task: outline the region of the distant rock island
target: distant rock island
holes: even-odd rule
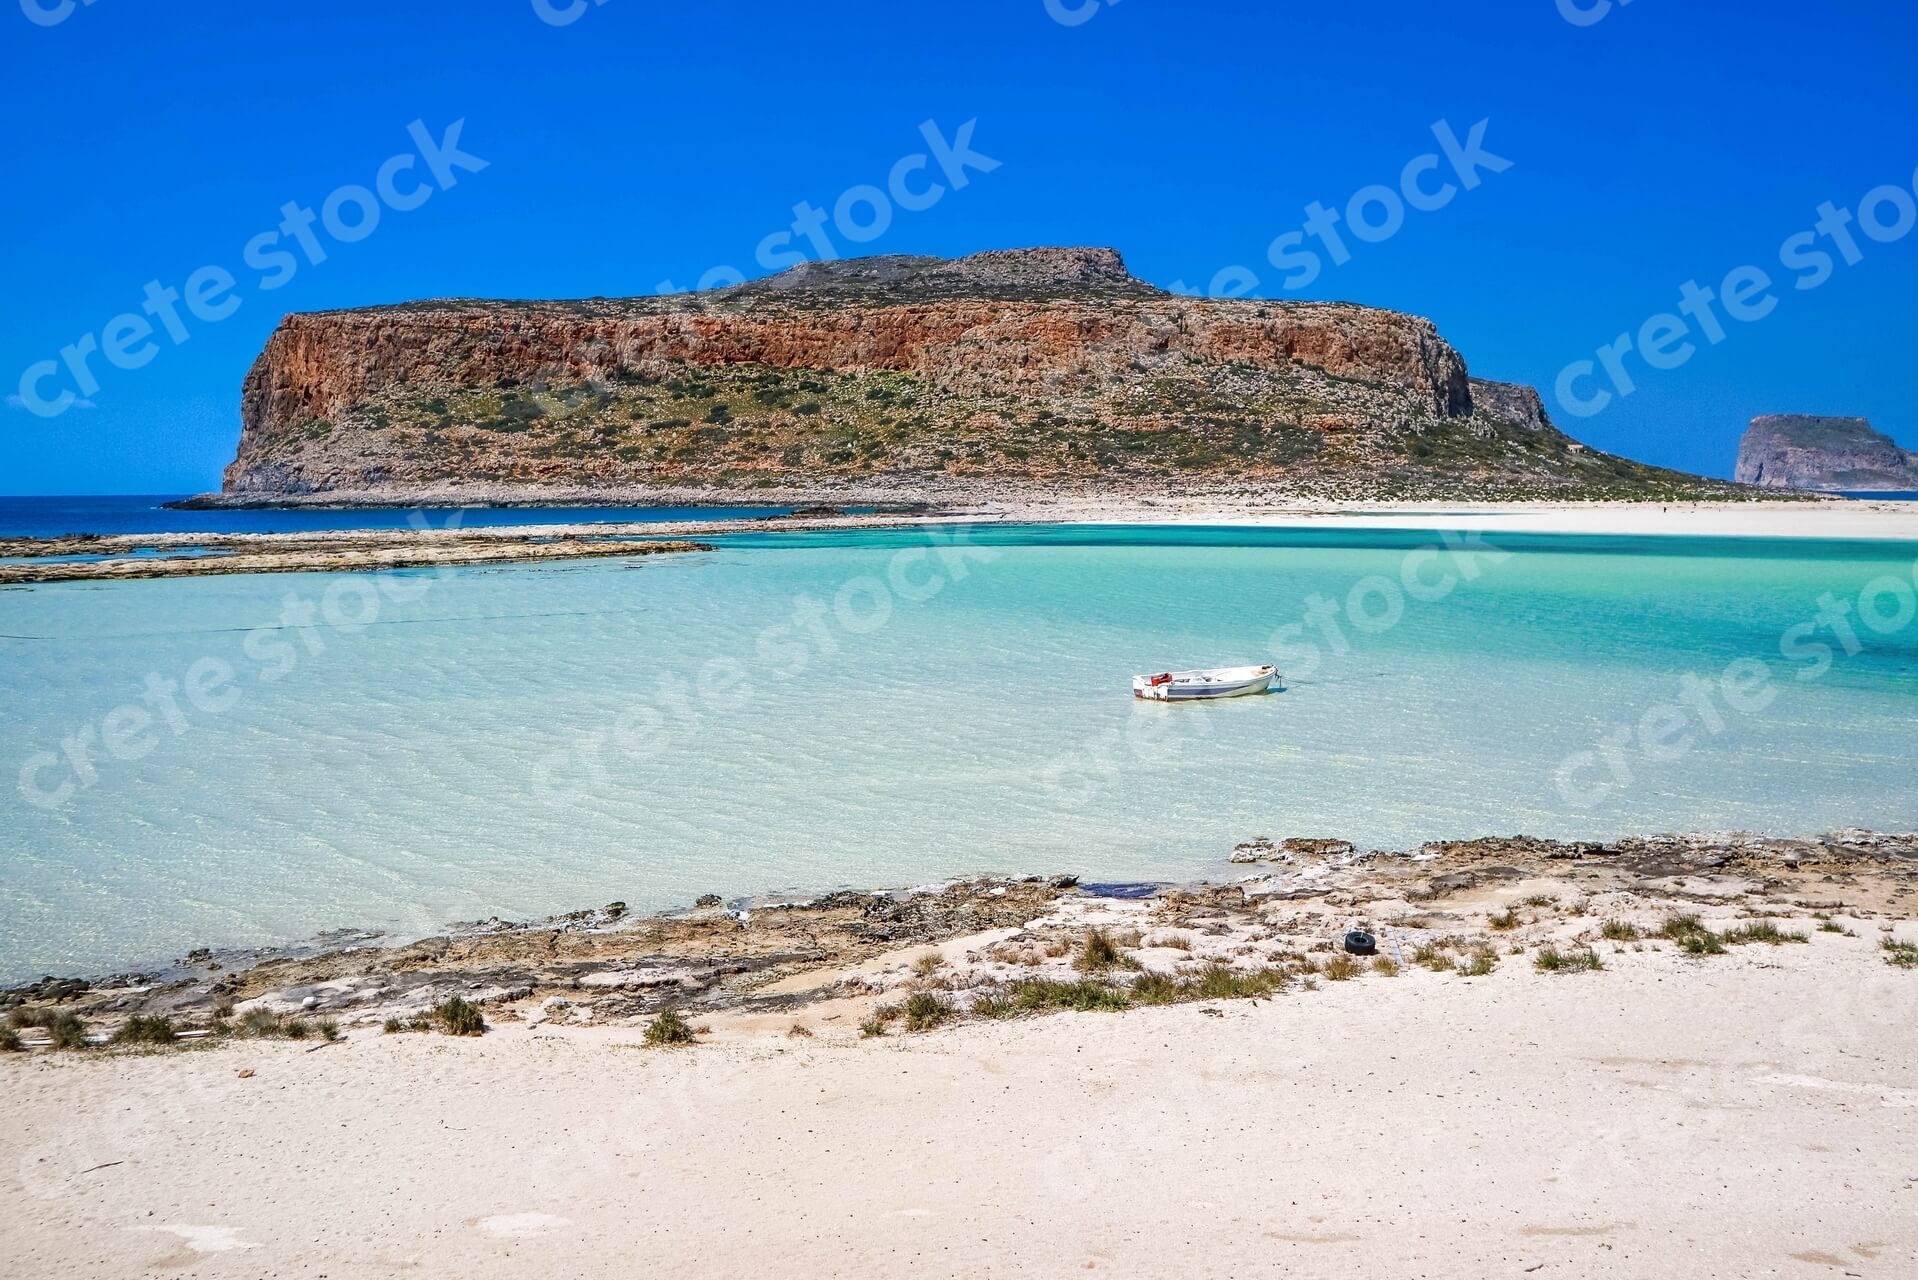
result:
[[[1766,487],[1819,491],[1918,490],[1918,454],[1907,452],[1863,418],[1798,415],[1763,415],[1753,418],[1741,441],[1735,475],[1738,482]]]
[[[957,260],[896,256],[808,264],[767,279],[702,294],[561,302],[445,300],[286,317],[244,380],[240,446],[215,503],[426,500],[533,501],[544,493],[612,502],[715,488],[766,499],[988,496],[1007,485],[1078,491],[1265,491],[1347,497],[1714,497],[1731,486],[1612,457],[1579,444],[1553,426],[1534,388],[1476,380],[1429,320],[1351,304],[1197,299],[1169,294],[1131,276],[1114,249],[1045,248],[985,253]]]

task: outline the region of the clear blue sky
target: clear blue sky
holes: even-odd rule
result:
[[[1918,234],[1877,244],[1815,291],[1794,291],[1778,250],[1828,200],[1856,212],[1866,191],[1892,183],[1911,193],[1918,156],[1918,17],[1882,0],[1631,0],[1585,26],[1566,21],[1554,0],[1309,5],[1259,0],[1123,0],[1064,26],[1037,0],[706,5],[604,0],[564,27],[541,21],[530,0],[339,0],[306,8],[222,0],[187,5],[98,0],[45,27],[0,0],[0,85],[6,189],[0,208],[0,389],[121,313],[139,313],[149,279],[176,289],[205,265],[233,272],[240,309],[217,323],[182,314],[192,337],[128,371],[94,357],[94,405],[47,419],[10,404],[0,493],[179,492],[213,488],[237,438],[240,379],[282,314],[436,296],[561,297],[647,293],[726,263],[757,276],[754,248],[804,201],[827,208],[853,184],[884,186],[896,160],[927,149],[917,126],[978,120],[972,148],[1002,163],[920,213],[900,209],[879,239],[840,252],[960,253],[1031,244],[1111,244],[1149,281],[1206,286],[1228,264],[1251,268],[1261,296],[1348,300],[1430,315],[1478,375],[1551,387],[1562,367],[1678,303],[1678,285],[1756,263],[1780,283],[1777,309],[1667,372],[1634,367],[1638,390],[1582,421],[1553,408],[1561,425],[1597,445],[1657,463],[1728,475],[1741,426],[1759,411],[1859,414],[1918,447]],[[1266,250],[1316,200],[1340,210],[1361,186],[1397,183],[1442,117],[1459,132],[1489,117],[1484,148],[1515,163],[1376,244],[1347,239],[1352,260],[1289,292]],[[415,148],[406,125],[422,119],[435,136],[464,117],[461,148],[489,163],[353,244],[322,238],[328,257],[269,293],[241,253],[290,200],[315,208],[341,184],[372,186],[382,161]],[[38,385],[47,398],[74,383],[64,368]]]

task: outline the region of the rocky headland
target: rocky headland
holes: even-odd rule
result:
[[[807,265],[765,280],[697,295],[553,302],[447,300],[286,317],[244,380],[239,450],[211,504],[538,501],[547,494],[617,503],[691,491],[802,502],[808,497],[959,501],[1014,487],[1081,493],[1182,489],[1333,497],[1698,498],[1734,496],[1734,487],[1603,455],[1559,432],[1532,388],[1479,380],[1427,319],[1352,304],[1199,299],[1170,295],[1133,277],[1112,249],[1032,249],[959,258],[884,257]]]
[[[1874,429],[1866,419],[1855,417],[1825,417],[1793,414],[1755,416],[1741,440],[1735,475],[1737,482],[1766,488],[1823,491],[1918,490],[1918,456],[1901,448],[1889,437]]]

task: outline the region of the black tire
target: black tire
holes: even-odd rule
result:
[[[1345,935],[1344,944],[1345,951],[1353,955],[1368,956],[1376,954],[1376,940],[1371,934],[1361,930],[1352,930]]]

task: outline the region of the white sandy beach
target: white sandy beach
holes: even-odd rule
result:
[[[1288,1275],[1715,1277],[1912,1275],[1918,1261],[1918,975],[1878,963],[1875,931],[1697,962],[1672,950],[1607,950],[1605,972],[1548,976],[1516,962],[1481,980],[1415,970],[1251,1001],[1058,1016],[865,1041],[820,1020],[811,1040],[716,1021],[714,1042],[683,1050],[639,1049],[636,1032],[507,1025],[478,1041],[355,1032],[337,1046],[260,1041],[177,1055],[5,1061],[9,1118],[0,1142],[12,1274],[256,1276],[948,1276],[1106,1274],[1138,1277]]]
[[[1402,502],[1272,503],[1248,499],[1233,501],[1201,498],[1145,500],[1120,496],[1035,504],[1017,503],[980,509],[994,517],[1051,521],[1184,524],[1237,524],[1282,527],[1437,530],[1639,536],[1748,537],[1918,540],[1918,502],[1879,500],[1768,501],[1667,504],[1648,502]]]

